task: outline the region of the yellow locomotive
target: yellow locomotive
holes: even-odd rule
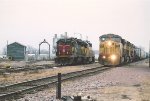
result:
[[[98,59],[100,64],[109,66],[113,65],[114,66],[119,65],[124,63],[128,63],[133,61],[137,61],[137,60],[141,59],[142,55],[141,54],[142,50],[139,48],[138,48],[134,45],[128,41],[127,41],[120,36],[119,35],[111,34],[105,34],[99,37],[99,39],[100,44],[99,45],[99,57]]]

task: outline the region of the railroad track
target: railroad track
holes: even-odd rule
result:
[[[27,81],[23,82],[10,85],[2,86],[0,88],[0,101],[3,101],[9,99],[9,100],[12,99],[17,96],[26,92],[30,92],[34,90],[41,89],[41,88],[49,86],[50,84],[54,84],[57,83],[57,76],[58,75],[44,78],[42,78],[34,80]],[[110,67],[106,67],[100,66],[102,67],[97,67],[85,70],[79,71],[63,74],[62,75],[62,81],[74,78],[76,77],[80,77],[84,75],[93,73],[103,71],[109,69],[110,69]]]
[[[10,68],[0,68],[0,75],[3,75],[5,73],[16,73],[24,71],[31,71],[45,69],[49,69],[55,67],[62,67],[65,65],[51,64],[47,64],[43,65],[37,65],[34,67],[24,67]],[[81,65],[90,65],[88,64],[78,64]],[[65,66],[69,66],[71,65],[67,65]],[[97,63],[96,61],[95,63]]]
[[[24,71],[38,70],[41,69],[48,69],[54,67],[60,67],[60,65],[54,64],[48,64],[44,65],[37,65],[34,67],[24,67],[10,68],[1,68],[0,70],[0,74],[2,74],[6,72],[10,72],[8,73],[15,72],[13,73]]]

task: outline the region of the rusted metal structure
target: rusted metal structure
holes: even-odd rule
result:
[[[40,46],[44,43],[48,44],[49,48],[49,60],[50,58],[50,45],[44,38],[44,42],[43,40],[39,45],[39,56],[40,54]]]

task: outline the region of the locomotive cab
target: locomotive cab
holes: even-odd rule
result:
[[[94,56],[94,54],[92,52],[92,44],[89,42],[84,41],[80,39],[74,38],[67,38],[65,39],[59,39],[57,42],[57,49],[56,54],[55,63],[59,64],[64,65],[80,64],[93,63],[95,59]]]
[[[56,54],[55,63],[60,64],[66,65],[67,64],[72,64],[72,60],[73,62],[72,58],[74,54],[75,48],[74,49],[75,44],[73,40],[69,39],[61,39],[57,41],[57,49]]]
[[[56,55],[59,56],[64,57],[72,54],[72,50],[71,52],[72,48],[73,47],[69,44],[59,43],[57,46],[57,51]]]
[[[98,59],[100,64],[105,65],[114,66],[126,63],[128,63],[142,59],[144,59],[146,57],[145,53],[142,49],[137,47],[133,44],[126,40],[121,37],[121,36],[113,34],[105,34],[99,37],[100,44],[99,45],[99,59]]]
[[[105,65],[109,65],[107,66],[112,65],[119,65],[120,63],[121,57],[120,59],[121,55],[121,46],[122,48],[121,43],[121,38],[119,36],[115,36],[111,34],[107,35],[104,35],[100,37],[100,41],[99,52],[99,63]]]

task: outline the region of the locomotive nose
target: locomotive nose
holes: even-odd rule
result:
[[[110,57],[112,61],[115,61],[117,57],[115,54],[112,54]]]
[[[108,46],[112,46],[112,42],[110,41],[108,41],[107,44]]]
[[[63,53],[65,53],[65,49],[63,48],[62,52],[63,50]]]
[[[103,59],[107,58],[105,57],[107,56],[102,56]]]

